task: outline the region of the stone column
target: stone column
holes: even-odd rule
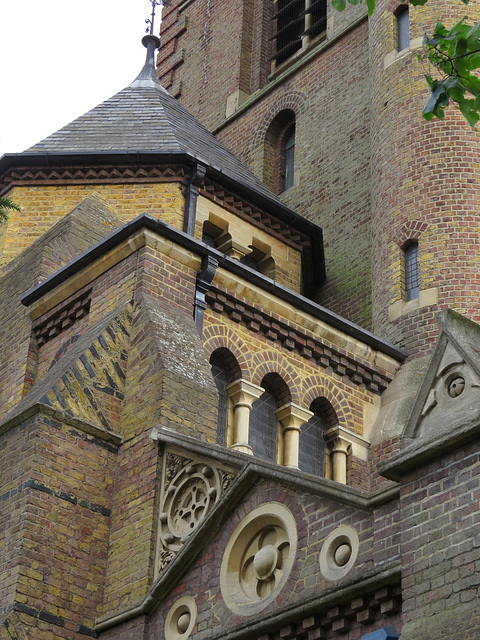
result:
[[[314,414],[310,411],[305,409],[293,403],[288,403],[276,410],[275,414],[282,428],[283,442],[283,465],[292,468],[298,468],[299,458],[299,439],[302,425],[308,421]]]
[[[233,442],[230,448],[250,454],[254,454],[249,443],[249,418],[253,403],[257,399],[262,395],[264,389],[247,381],[239,379],[228,385],[226,389],[233,406],[234,416],[234,429]]]
[[[326,477],[346,485],[347,469],[347,457],[351,454],[359,459],[368,460],[368,450],[370,445],[368,440],[344,427],[338,425],[325,433],[325,437],[330,454],[330,473],[326,473]]]

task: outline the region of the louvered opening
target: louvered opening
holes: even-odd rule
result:
[[[273,17],[276,22],[276,30],[272,39],[276,41],[276,53],[272,58],[279,65],[302,48],[302,38],[306,37],[310,40],[318,36],[326,31],[327,0],[277,0],[277,10]]]
[[[309,39],[312,39],[318,36],[322,33],[326,31],[327,15],[327,5],[326,0],[311,0],[311,6],[306,10],[306,15],[310,16],[309,25],[305,32]]]
[[[304,8],[304,4],[305,0],[278,0],[278,10],[274,17],[277,23],[274,38],[276,41],[276,53],[273,57],[278,65],[280,64],[291,56],[297,51],[301,49],[302,43],[302,35],[305,29]]]

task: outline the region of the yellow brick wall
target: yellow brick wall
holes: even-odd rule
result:
[[[128,184],[41,186],[22,186],[14,188],[6,194],[21,208],[21,212],[11,211],[7,222],[0,225],[0,268],[9,262],[85,199],[91,192],[99,195],[105,202],[125,223],[145,212],[181,229],[183,224],[184,199],[181,190],[181,186],[175,183],[158,183],[156,184]]]

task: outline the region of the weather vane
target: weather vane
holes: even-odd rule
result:
[[[156,7],[169,4],[169,0],[150,0],[152,7],[152,11],[151,18],[145,20],[145,23],[150,26],[147,26],[146,33],[153,35],[154,23]]]

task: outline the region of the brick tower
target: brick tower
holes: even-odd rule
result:
[[[451,308],[478,322],[480,318],[479,294],[480,274],[476,251],[478,220],[476,203],[480,195],[479,188],[480,169],[475,159],[480,151],[478,133],[469,127],[460,113],[451,108],[444,122],[434,121],[428,124],[421,116],[420,111],[427,98],[427,88],[423,76],[425,69],[416,61],[416,53],[421,46],[424,30],[432,31],[437,17],[445,24],[452,25],[464,15],[464,10],[449,2],[429,3],[424,7],[406,9],[400,15],[394,3],[381,0],[370,22],[372,109],[372,271],[373,328],[376,332],[400,345],[412,354],[422,355],[430,352],[437,333],[434,317],[440,308]],[[402,15],[409,21],[409,43],[398,46],[399,33],[402,38]],[[474,22],[480,17],[478,4],[474,3],[468,9],[468,18]]]

